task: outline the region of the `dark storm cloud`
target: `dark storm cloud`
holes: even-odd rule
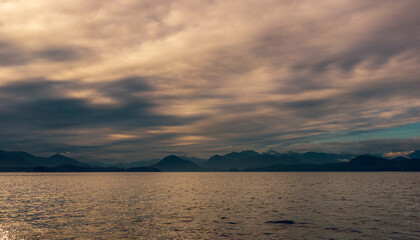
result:
[[[1,86],[0,91],[0,96],[10,96],[8,97],[17,96],[22,96],[22,97],[26,96],[33,97],[39,95],[43,96],[42,95],[46,96],[50,94],[51,94],[52,89],[56,86],[60,84],[48,81],[44,79],[30,79],[24,81],[8,84]]]
[[[91,84],[73,83],[63,83],[44,80],[34,80],[25,82],[21,82],[0,87],[0,95],[8,105],[0,109],[1,113],[0,121],[2,121],[4,126],[18,124],[24,124],[33,127],[44,129],[69,128],[78,126],[91,127],[103,125],[114,124],[123,128],[152,126],[164,124],[176,124],[176,118],[150,112],[150,109],[154,104],[146,98],[137,96],[132,96],[132,94],[151,90],[143,78],[137,77],[131,77],[114,82],[95,85],[101,92],[108,96],[115,98],[118,104],[99,105],[90,103],[85,99],[72,98],[63,96],[64,92],[70,89],[80,90],[91,87]]]
[[[125,134],[119,139],[118,131],[136,131],[132,138],[137,138],[136,134],[144,132],[147,128],[164,125],[169,126],[183,124],[193,121],[193,118],[184,118],[166,115],[162,113],[156,113],[150,110],[155,104],[145,97],[137,96],[135,94],[153,91],[153,87],[148,84],[146,78],[133,76],[107,83],[96,84],[77,82],[56,82],[44,79],[32,79],[21,82],[11,83],[0,87],[0,124],[3,130],[0,136],[0,144],[3,148],[14,149],[25,146],[27,151],[38,152],[83,152],[93,154],[91,157],[85,155],[85,159],[90,159],[94,156],[104,159],[116,158],[109,151],[116,153],[121,152],[115,146],[121,147],[132,146],[136,144],[145,144],[151,141],[155,144],[163,139],[173,137],[174,134],[140,137],[144,139],[124,140]],[[65,93],[70,90],[82,91],[93,87],[103,95],[114,98],[116,104],[92,104],[88,99],[67,97]],[[87,145],[83,144],[87,137],[83,135],[86,128],[89,132],[87,136],[93,140]],[[110,138],[113,142],[101,142],[102,138]],[[76,134],[81,130],[83,134]],[[9,140],[13,138],[13,145]],[[133,160],[137,159],[127,158]]]

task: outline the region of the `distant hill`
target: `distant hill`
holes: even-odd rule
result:
[[[252,150],[247,150],[240,152],[234,152],[224,155],[215,155],[208,159],[207,163],[204,166],[209,169],[225,171],[232,168],[240,169],[253,168],[261,168],[276,165],[318,164],[333,163],[338,163],[350,161],[350,159],[354,158],[354,155],[350,154],[337,154],[327,153],[311,152],[301,153],[291,152],[281,153],[271,150],[261,154]]]
[[[181,171],[179,172],[188,171],[203,171],[203,168],[202,168],[193,162],[189,160],[186,160],[174,155],[171,155],[164,158],[160,161],[157,163],[150,166],[150,167],[159,169],[166,172],[172,172]]]
[[[88,165],[96,167],[113,167],[129,169],[128,168],[144,167],[148,166],[153,165],[162,160],[160,159],[149,159],[151,160],[146,160],[130,162],[107,163],[100,162],[98,161],[94,161],[86,162]],[[203,166],[207,159],[197,158],[196,157],[178,156],[182,159],[187,160],[189,160],[195,163],[200,166]]]
[[[87,165],[74,159],[70,158],[57,154],[54,155],[48,158],[42,157],[38,157],[28,153],[20,151],[0,151],[0,169],[29,169],[38,166],[50,167],[54,167],[62,165],[86,166]]]
[[[394,161],[405,161],[410,159],[405,157],[400,156],[398,157],[396,157],[390,160]]]
[[[76,160],[59,154],[56,154],[48,158],[41,158],[40,161],[37,162],[37,165],[47,166],[51,167],[63,165],[69,165],[82,166],[86,166],[87,164],[80,162]]]
[[[22,152],[11,152],[1,151],[0,149],[0,168],[8,169],[9,168],[17,168],[21,169],[25,168],[34,167],[35,163],[32,161],[35,157],[29,154]]]
[[[349,162],[337,163],[313,164],[306,164],[284,165],[276,165],[260,168],[248,168],[243,171],[420,171],[420,159],[409,159],[389,160],[373,156],[365,155],[361,155],[354,158]]]
[[[352,170],[359,171],[420,171],[420,159],[416,159],[414,158],[410,159],[404,158],[399,158],[396,160],[390,160],[378,157],[371,156],[367,155],[360,155],[353,159],[348,163],[347,163]]]
[[[207,163],[204,166],[209,169],[226,171],[230,169],[240,169],[260,167],[264,167],[277,164],[296,164],[301,162],[295,157],[283,154],[269,154],[265,153],[261,154],[257,152],[250,150],[239,152],[233,152],[222,156],[220,155],[215,155],[208,159]]]

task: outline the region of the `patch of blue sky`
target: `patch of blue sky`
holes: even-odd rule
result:
[[[360,141],[374,139],[393,139],[397,138],[401,139],[406,138],[415,138],[420,137],[420,122],[403,125],[390,128],[377,128],[368,130],[358,131],[339,131],[329,134],[320,136],[312,142],[315,143],[336,142],[355,141]]]

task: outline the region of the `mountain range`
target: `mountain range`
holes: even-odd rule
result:
[[[410,154],[408,158],[399,156],[393,159],[386,159],[381,157],[366,155],[357,156],[350,154],[338,154],[311,152],[301,153],[290,152],[280,153],[273,151],[269,151],[261,153],[251,150],[239,152],[234,152],[222,155],[215,155],[206,160],[200,158],[170,155],[160,160],[158,159],[128,163],[107,164],[100,162],[83,162],[58,154],[48,157],[40,157],[21,151],[0,151],[0,171],[25,171],[58,172],[96,172],[101,171],[108,172],[129,171],[142,172],[147,171],[182,172],[195,171],[193,172],[208,171],[420,171],[420,159],[410,156],[416,156],[420,151],[415,151]]]
[[[297,164],[301,163],[301,160],[294,156],[283,154],[275,154],[265,153],[261,154],[256,152],[252,150],[247,150],[240,152],[234,152],[224,155],[215,155],[209,158],[205,165],[206,168],[218,171],[225,171],[231,169],[237,169],[241,170],[246,168],[263,167],[279,164]]]
[[[100,167],[110,167],[125,168],[144,167],[153,165],[157,163],[163,159],[149,159],[151,160],[128,162],[120,162],[112,164],[107,164],[97,161],[90,162],[86,162],[88,165]],[[193,157],[181,156],[176,156],[178,157],[185,160],[189,160],[200,166],[203,166],[207,161],[207,159]]]
[[[334,163],[315,164],[311,164],[275,165],[266,167],[258,168],[254,168],[244,169],[244,171],[253,172],[262,172],[281,171],[279,172],[289,171],[293,172],[300,171],[369,171],[420,171],[420,159],[414,158],[409,158],[399,157],[392,159],[386,159],[378,157],[367,155],[361,155],[354,158],[348,162]]]
[[[56,167],[62,165],[86,166],[88,165],[71,158],[58,154],[53,155],[50,157],[38,157],[28,153],[20,151],[9,152],[0,150],[0,168],[24,168],[40,166],[51,167]]]

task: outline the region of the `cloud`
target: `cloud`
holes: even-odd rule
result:
[[[46,59],[52,61],[58,61],[56,62],[75,60],[82,58],[82,50],[69,47],[49,47],[51,48],[46,48],[39,51],[35,53],[36,57],[39,58]]]
[[[49,46],[39,50],[35,49],[34,50],[25,48],[25,46],[20,46],[15,44],[10,41],[5,41],[0,39],[0,66],[7,67],[20,66],[41,60],[45,60],[48,62],[61,62],[72,61],[77,60],[88,54],[88,50],[80,48],[67,46],[55,47]]]
[[[75,1],[63,3],[49,0],[41,0],[36,4],[26,1],[9,1],[0,3],[0,121],[7,131],[0,133],[0,142],[11,149],[29,149],[39,153],[60,150],[87,158],[102,157],[110,161],[115,158],[134,160],[140,155],[144,157],[159,157],[164,153],[188,153],[201,156],[233,150],[277,148],[281,150],[295,146],[318,146],[320,138],[326,138],[338,132],[352,133],[355,138],[364,131],[372,131],[371,140],[378,144],[388,140],[379,137],[378,128],[394,128],[419,121],[420,98],[418,94],[420,83],[420,33],[418,25],[420,18],[416,11],[420,6],[417,1],[298,1],[196,1],[182,0],[145,2],[127,1],[117,3],[112,1]],[[336,140],[335,151],[359,149],[358,142]],[[380,148],[386,153],[392,150]]]
[[[104,147],[111,142],[135,138],[139,141],[150,137],[145,133],[147,128],[164,125],[169,126],[188,122],[190,119],[166,115],[162,113],[155,113],[149,109],[155,104],[136,94],[151,90],[141,77],[131,77],[114,82],[93,85],[79,82],[56,82],[40,79],[34,79],[14,84],[9,84],[0,88],[0,98],[4,100],[0,106],[0,124],[7,127],[2,132],[0,142],[2,146],[17,146],[22,145],[29,149],[36,149],[40,147],[51,153],[54,149],[67,147],[67,151],[92,147]],[[89,91],[90,87],[93,94],[84,96],[72,97],[72,91]],[[92,98],[109,98],[116,103],[92,101]]]
[[[285,150],[300,151],[322,151],[326,152],[339,153],[370,154],[384,155],[387,156],[390,152],[397,153],[401,153],[410,152],[416,149],[420,149],[420,138],[409,138],[405,139],[376,139],[357,141],[334,142],[324,143],[298,143],[284,148]]]
[[[0,38],[0,66],[5,66],[20,65],[28,62],[29,60],[28,56],[26,56],[24,52],[23,52],[16,46],[15,46],[11,43],[4,41],[3,42]]]
[[[150,109],[154,104],[152,102],[138,94],[146,91],[150,91],[150,87],[144,82],[143,78],[137,77],[131,77],[112,82],[94,85],[78,82],[54,82],[46,80],[30,80],[4,86],[0,89],[0,96],[7,100],[7,106],[2,106],[2,118],[5,124],[19,123],[46,130],[51,127],[51,129],[81,126],[85,127],[89,127],[113,124],[121,124],[121,128],[152,126],[168,123],[176,122],[175,117],[166,116],[162,114],[153,113]],[[72,97],[74,91],[79,92],[87,91],[92,94],[84,95],[82,94],[77,97]],[[98,98],[103,98],[108,99],[113,103],[107,102],[103,103],[94,100]]]
[[[384,154],[384,157],[393,158],[401,156],[406,157],[410,154],[414,152],[415,151],[407,151],[403,152],[389,152]]]

